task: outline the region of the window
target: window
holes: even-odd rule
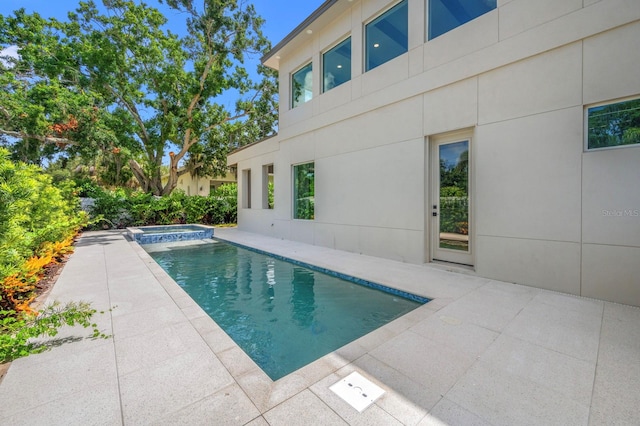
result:
[[[323,76],[323,93],[346,82],[351,79],[351,38],[347,38],[333,48],[324,53],[322,58]]]
[[[314,162],[293,166],[294,180],[294,188],[293,201],[294,219],[305,219],[310,220],[314,219],[314,195],[315,189]]]
[[[365,70],[369,71],[386,62],[408,51],[408,11],[407,0],[404,0],[365,26]]]
[[[312,87],[313,83],[312,76],[312,63],[309,63],[296,72],[292,76],[292,108],[293,108],[312,99]]]
[[[243,183],[242,206],[244,208],[251,209],[251,169],[247,169],[242,171]]]
[[[587,111],[587,149],[593,149],[615,147],[619,146],[640,144],[640,98],[631,100],[591,107]]]
[[[496,8],[496,0],[428,0],[428,39],[431,40],[480,16]]]
[[[262,192],[262,209],[274,209],[274,168],[273,164],[272,164],[262,166],[262,181],[263,185]]]

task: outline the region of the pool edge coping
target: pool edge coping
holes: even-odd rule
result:
[[[401,297],[424,305],[432,301],[433,299],[408,292],[361,278],[346,274],[285,256],[269,252],[264,250],[227,240],[214,235],[212,239],[251,251],[299,266],[307,268],[314,271],[319,272],[350,282]]]
[[[129,239],[123,234],[123,238],[130,244],[140,260],[146,264],[152,274],[210,349],[212,353],[225,367],[237,385],[243,390],[258,409],[263,414],[286,400],[331,376],[335,376],[335,382],[357,370],[363,372],[353,363],[359,358],[391,340],[424,318],[434,314],[437,310],[428,303],[421,304],[417,308],[321,357],[293,372],[275,381],[270,378],[242,349],[173,279],[145,250],[137,241]],[[228,341],[227,346],[216,347],[208,340],[209,334],[222,332]],[[238,360],[225,359],[224,354],[234,350],[244,359],[238,361],[246,366],[244,370],[236,371]],[[203,314],[197,316],[187,314],[191,308]],[[225,239],[216,237],[223,242],[234,243]],[[180,299],[188,298],[188,306]]]

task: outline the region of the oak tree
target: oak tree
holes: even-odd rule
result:
[[[210,174],[223,173],[226,168],[226,154],[229,149],[271,135],[276,124],[277,85],[274,73],[261,66],[257,69],[258,81],[254,82],[243,65],[249,55],[261,55],[270,45],[261,32],[262,21],[252,6],[235,0],[159,0],[158,8],[128,0],[104,0],[100,9],[92,1],[82,2],[65,23],[17,11],[14,17],[0,19],[0,47],[17,46],[18,56],[1,62],[2,72],[0,83],[8,89],[0,100],[0,133],[18,138],[23,146],[29,144],[44,150],[63,147],[71,152],[85,153],[97,150],[107,150],[117,155],[125,151],[129,157],[128,165],[143,189],[157,195],[169,194],[175,187],[179,176],[188,170],[179,166],[189,159],[190,171],[200,168]],[[223,96],[231,91],[238,99],[233,108],[225,105]],[[169,173],[163,180],[161,165],[168,157]]]

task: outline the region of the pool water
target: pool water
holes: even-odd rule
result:
[[[168,245],[157,251],[151,246],[143,246],[155,260],[266,373],[272,380],[276,380],[362,336],[422,305],[421,303],[341,279],[233,245],[216,241],[212,243],[177,247]]]

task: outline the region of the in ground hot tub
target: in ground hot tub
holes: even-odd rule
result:
[[[141,244],[164,243],[181,241],[211,239],[213,236],[213,227],[204,225],[194,224],[178,224],[175,225],[148,226],[127,228],[128,234],[131,239]]]

